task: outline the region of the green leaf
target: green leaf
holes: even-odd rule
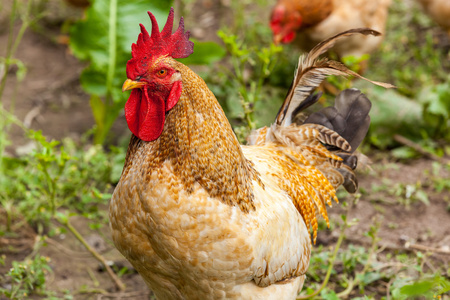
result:
[[[92,109],[93,115],[98,125],[99,124],[104,120],[105,109],[105,105],[103,101],[97,96],[96,95],[92,95],[90,99],[90,104]]]
[[[416,296],[423,295],[431,290],[433,286],[433,282],[431,281],[423,281],[421,282],[416,282],[412,284],[401,287],[400,290],[401,294],[408,296]]]
[[[448,119],[449,116],[449,111],[448,113],[447,103],[445,103],[443,98],[438,98],[436,97],[430,104],[428,107],[428,112],[437,115],[441,115]]]
[[[90,66],[83,70],[83,71],[80,78],[83,89],[88,93],[92,95],[101,96],[105,96],[107,93],[107,88],[105,84],[104,77],[104,76],[101,71],[95,70],[93,66]]]
[[[391,153],[394,157],[402,159],[408,159],[413,158],[418,156],[417,152],[413,149],[409,147],[405,146],[401,146],[403,147],[399,147],[392,150]]]
[[[371,283],[380,279],[381,278],[381,274],[376,272],[370,272],[363,274],[360,279],[365,285],[367,285]]]
[[[430,204],[429,199],[427,193],[423,190],[418,190],[415,195],[416,198],[425,204],[428,205]]]
[[[64,225],[68,224],[69,218],[67,215],[61,212],[57,211],[55,215],[56,218],[60,223]]]
[[[323,299],[328,300],[339,300],[339,299],[334,291],[329,291],[331,290],[323,289],[320,294]]]
[[[449,118],[450,104],[450,92],[449,83],[446,83],[435,86],[429,87],[425,87],[420,93],[418,98],[421,103],[425,104],[425,111],[432,114],[436,115],[440,115],[446,118]]]
[[[397,285],[398,287],[394,288],[392,294],[393,298],[402,300],[405,299],[410,299],[415,296],[425,296],[426,298],[430,298],[448,292],[450,289],[450,282],[444,277],[438,274],[432,278],[428,278],[406,284],[405,280],[400,280]]]

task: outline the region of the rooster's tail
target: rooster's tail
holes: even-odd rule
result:
[[[369,112],[371,108],[371,101],[357,89],[348,89],[341,92],[336,98],[334,106],[324,108],[301,121],[299,117],[305,109],[318,101],[320,94],[314,94],[315,90],[328,75],[353,75],[389,89],[393,85],[369,80],[349,70],[341,63],[324,59],[319,59],[319,55],[331,48],[338,39],[354,34],[379,35],[379,33],[370,29],[365,28],[349,30],[328,39],[319,44],[305,56],[300,57],[299,64],[294,76],[294,80],[283,104],[278,113],[274,124],[269,128],[262,128],[254,132],[249,138],[249,143],[256,145],[274,144],[286,160],[286,164],[296,163],[296,175],[286,174],[279,180],[280,186],[285,187],[306,223],[312,227],[315,241],[317,226],[315,214],[316,207],[328,223],[328,219],[324,203],[331,205],[331,199],[337,200],[335,191],[342,184],[348,192],[355,193],[358,187],[358,183],[354,171],[359,161],[355,151],[366,135],[370,124]]]

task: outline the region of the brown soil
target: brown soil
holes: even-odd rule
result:
[[[14,74],[16,70],[11,70],[3,98],[7,109],[13,102],[15,106],[14,114],[31,128],[42,130],[44,135],[57,139],[68,137],[79,139],[82,134],[91,129],[94,123],[89,104],[89,96],[80,88],[79,77],[84,65],[70,54],[67,46],[53,42],[44,35],[27,30],[16,56],[28,68],[25,80],[17,86]],[[406,246],[418,244],[435,249],[448,249],[450,245],[450,224],[449,211],[450,195],[448,191],[436,193],[430,185],[431,161],[422,159],[406,164],[396,164],[389,167],[384,160],[373,163],[373,171],[360,174],[360,186],[369,192],[373,184],[382,184],[387,179],[394,183],[398,183],[414,185],[421,182],[429,197],[430,205],[414,200],[409,206],[399,203],[400,196],[395,196],[383,191],[373,194],[363,194],[360,200],[351,209],[350,218],[359,218],[359,224],[348,229],[347,238],[349,242],[367,245],[370,241],[363,235],[376,220],[382,222],[379,233],[380,243],[390,249],[410,251]],[[66,289],[74,293],[76,299],[103,299],[119,297],[110,278],[100,267],[98,263],[70,233],[55,237],[42,248],[41,253],[51,258],[52,273],[48,275],[48,287],[52,290],[61,291]],[[34,228],[23,226],[19,235],[15,237],[0,237],[0,245],[7,256],[7,262],[4,267],[0,266],[0,274],[4,274],[10,267],[11,260],[22,260],[31,252],[35,234]],[[91,245],[109,260],[132,269],[125,259],[115,250],[110,240],[109,228],[103,228],[103,236],[95,233],[89,229],[85,221],[81,218],[72,220],[73,224],[87,238]],[[150,295],[148,289],[138,274],[132,272],[121,277],[128,287],[123,297],[129,299],[149,299]],[[13,146],[9,148],[10,155],[15,155],[16,150],[27,144],[20,128],[14,127],[12,131]],[[319,243],[328,244],[335,241],[339,233],[335,230],[324,230],[319,233]],[[126,124],[120,117],[114,130],[119,135],[128,135]],[[340,220],[339,216],[343,211],[339,204],[328,210],[333,220]],[[7,32],[0,32],[0,45],[6,45]],[[448,256],[435,254],[437,258],[448,264]],[[449,178],[449,172],[442,172],[442,178]],[[111,294],[94,293],[100,289]],[[0,48],[0,56],[4,54],[4,47]],[[203,34],[200,30],[196,32],[199,36]],[[78,293],[83,290],[90,293]],[[3,215],[0,220],[5,222]]]

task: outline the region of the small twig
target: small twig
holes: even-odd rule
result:
[[[437,273],[438,270],[434,267],[434,265],[428,260],[426,256],[425,255],[423,262],[423,264],[427,266],[433,273]]]
[[[391,299],[390,292],[390,288],[393,282],[395,277],[393,277],[393,279],[392,277],[388,283],[387,282],[386,291],[386,300],[390,300]]]
[[[24,261],[28,260],[32,260],[34,256],[36,256],[40,249],[42,247],[45,240],[46,236],[42,236],[38,234],[38,235],[35,236],[34,242],[33,249],[31,253],[25,257]]]
[[[398,134],[394,134],[394,140],[415,150],[425,156],[429,158],[437,161],[443,164],[449,164],[450,162],[450,161],[447,160],[438,156],[431,152],[423,148],[423,147],[416,143]]]
[[[46,241],[47,243],[52,245],[65,254],[71,257],[72,258],[85,259],[89,257],[90,259],[91,255],[91,254],[86,252],[76,251],[70,249],[66,247],[60,243],[53,239],[49,238],[47,238]]]
[[[105,295],[109,294],[106,290],[99,288],[92,289],[88,289],[82,288],[82,289],[76,292],[76,294],[100,294]]]
[[[406,251],[413,252],[417,250],[430,252],[432,255],[435,254],[442,254],[446,255],[450,254],[450,251],[448,250],[425,246],[416,244],[411,244],[407,243],[403,246],[397,246],[384,243],[380,243],[378,246],[384,250],[402,251]],[[364,245],[364,246],[368,244],[368,242],[362,239],[358,238],[353,238],[350,236],[346,238],[349,242],[360,245]],[[380,253],[383,251],[379,251],[376,253]]]
[[[88,266],[87,271],[90,277],[93,282],[95,287],[98,287],[100,284],[98,280],[95,275],[89,267]]]
[[[377,203],[389,205],[398,205],[398,202],[396,201],[392,201],[385,199],[381,198],[371,199],[369,198],[372,203]]]
[[[336,295],[336,297],[340,299],[341,298],[347,298],[352,291],[354,287],[358,284],[359,284],[359,280],[356,275],[355,278],[349,280],[347,288],[343,291]]]
[[[412,249],[424,251],[429,252],[449,255],[450,253],[450,251],[448,250],[431,247],[426,246],[418,244],[414,244],[406,243],[405,245],[405,249]]]
[[[40,114],[41,110],[41,105],[37,105],[39,106],[36,106],[27,113],[24,119],[23,123],[26,128],[30,128],[31,125],[34,119]]]
[[[113,271],[106,261],[103,256],[102,256],[90,246],[78,231],[70,224],[69,220],[66,221],[61,224],[65,225],[86,248],[95,258],[103,264],[107,272],[117,287],[120,291],[124,291],[126,288],[124,284],[119,278]]]
[[[408,265],[398,262],[388,262],[390,263],[385,263],[374,268],[375,271],[380,271],[382,269],[392,267],[400,268],[403,267],[408,267]]]

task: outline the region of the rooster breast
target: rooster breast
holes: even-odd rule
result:
[[[257,147],[243,147],[244,155],[249,159],[254,160],[254,167],[260,174],[261,182],[253,182],[255,210],[245,213],[239,207],[226,204],[216,198],[211,198],[207,192],[198,184],[189,192],[184,189],[180,178],[175,175],[171,164],[168,160],[156,169],[149,169],[145,162],[133,165],[122,176],[121,180],[116,188],[110,204],[110,216],[113,240],[120,251],[134,266],[159,299],[221,299],[225,298],[250,299],[294,299],[303,284],[304,274],[308,266],[311,247],[308,231],[303,220],[289,198],[266,173],[271,172],[270,153],[259,151]]]

